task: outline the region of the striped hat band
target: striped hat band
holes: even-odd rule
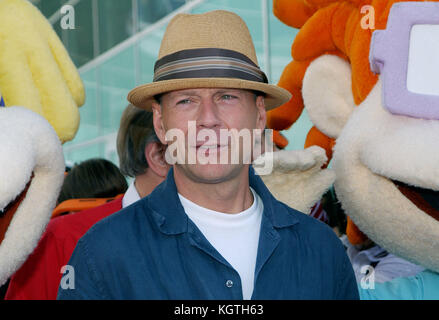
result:
[[[176,79],[195,78],[232,78],[259,82],[264,83],[268,83],[267,77],[254,62],[244,55],[238,52],[232,50],[215,48],[198,48],[179,51],[164,57],[156,62],[154,70],[154,82]]]

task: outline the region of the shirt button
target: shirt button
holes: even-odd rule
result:
[[[226,286],[229,288],[231,288],[233,285],[233,281],[231,280],[227,280],[226,282]]]

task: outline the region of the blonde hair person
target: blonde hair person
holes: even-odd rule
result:
[[[130,104],[126,108],[123,113],[121,119],[117,137],[117,151],[119,158],[119,166],[121,171],[124,175],[135,179],[135,188],[141,199],[148,194],[159,184],[164,180],[169,169],[169,166],[164,161],[165,146],[161,144],[155,133],[153,125],[153,117],[152,113],[136,107]]]

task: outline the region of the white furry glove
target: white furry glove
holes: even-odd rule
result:
[[[284,150],[271,153],[267,153],[256,159],[253,166],[257,174],[260,174],[262,179],[267,187],[278,200],[299,211],[308,214],[313,206],[331,186],[335,180],[335,173],[330,169],[321,169],[327,159],[325,152],[321,147],[313,146],[303,150],[294,150],[288,151]],[[267,169],[272,168],[272,170]]]
[[[0,108],[0,210],[3,214],[0,214],[0,287],[20,267],[35,248],[50,218],[64,179],[64,158],[61,144],[52,126],[42,117],[34,112],[22,107]],[[29,184],[27,192],[23,192]]]

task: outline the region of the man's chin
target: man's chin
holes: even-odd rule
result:
[[[217,184],[223,182],[228,181],[238,176],[245,170],[247,166],[240,164],[194,164],[190,165],[177,165],[178,169],[180,169],[184,175],[194,182],[206,184]]]

